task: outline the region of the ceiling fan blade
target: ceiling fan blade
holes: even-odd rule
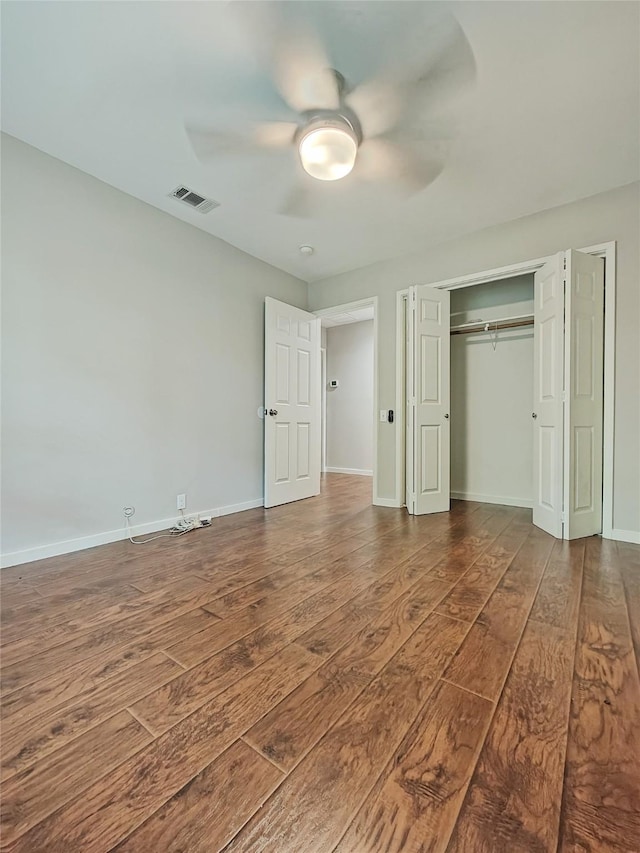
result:
[[[263,122],[255,125],[252,134],[252,138],[256,144],[267,148],[284,147],[292,144],[299,125],[295,122]]]
[[[365,138],[375,137],[392,130],[410,126],[420,126],[425,115],[430,119],[435,115],[452,112],[456,96],[466,91],[475,79],[476,67],[473,52],[464,32],[454,17],[448,14],[429,20],[431,13],[428,9],[419,66],[415,61],[404,66],[399,63],[380,72],[377,77],[358,86],[346,96],[346,102],[358,115]]]
[[[291,144],[298,127],[297,123],[287,122],[264,122],[253,125],[243,132],[185,126],[186,134],[197,158],[204,163],[210,162],[220,156],[254,154],[285,147]]]
[[[420,116],[429,115],[451,114],[457,105],[458,99],[469,91],[476,79],[477,71],[474,53],[464,32],[456,20],[451,16],[442,20],[434,33],[427,60],[420,72],[405,88],[406,115],[410,123],[419,123]]]
[[[425,145],[425,150],[421,152],[413,145],[399,143],[379,138],[364,141],[359,150],[354,175],[367,181],[388,182],[406,192],[414,193],[424,188],[434,181],[443,170],[447,153],[438,146],[429,152],[429,146]]]
[[[340,106],[340,96],[337,77],[334,71],[326,64],[326,60],[317,49],[317,45],[312,38],[297,37],[291,41],[287,40],[277,52],[273,62],[273,77],[277,87],[288,104],[300,112],[318,109],[335,110]]]
[[[345,97],[347,105],[357,114],[365,138],[375,137],[396,126],[402,115],[404,107],[403,99],[399,90],[390,83],[379,80],[364,82]]]
[[[253,47],[254,54],[260,64],[267,67],[278,90],[290,107],[299,112],[317,109],[337,109],[340,104],[340,86],[317,31],[313,27],[305,10],[306,3],[261,2],[255,3],[250,1],[232,4]]]

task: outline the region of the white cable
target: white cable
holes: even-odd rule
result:
[[[130,518],[125,516],[127,528],[129,534],[128,538],[132,544],[141,545],[147,544],[155,540],[162,538],[173,538],[184,535],[186,533],[195,528],[190,527],[185,530],[177,531],[173,529],[175,532],[164,533],[156,535],[143,540],[139,539],[137,540],[133,538],[131,531]]]

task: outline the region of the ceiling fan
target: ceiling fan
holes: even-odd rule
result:
[[[457,20],[436,3],[267,2],[230,3],[257,63],[259,80],[249,77],[249,88],[261,89],[258,99],[241,92],[231,105],[232,90],[227,97],[234,114],[205,127],[186,124],[187,134],[196,155],[203,162],[282,149],[291,153],[289,161],[293,188],[281,212],[291,215],[310,215],[321,185],[348,179],[349,186],[365,181],[394,183],[414,192],[430,184],[442,171],[454,135],[453,110],[457,95],[469,88],[475,77],[475,60],[470,46]],[[264,103],[270,103],[275,121],[253,121],[251,113],[264,113]],[[244,132],[237,129],[239,107],[250,122]],[[368,16],[373,16],[377,34],[368,25]],[[389,24],[402,20],[400,31]]]

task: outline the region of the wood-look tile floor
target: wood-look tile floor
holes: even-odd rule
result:
[[[373,851],[446,851],[500,853],[640,851],[640,692],[638,668],[640,633],[640,549],[594,538],[560,543],[533,527],[527,510],[457,502],[450,513],[413,519],[405,511],[370,507],[370,479],[329,475],[320,497],[270,511],[256,510],[216,520],[211,528],[144,546],[120,543],[2,571],[2,849],[32,853],[273,851],[277,853],[366,853]]]

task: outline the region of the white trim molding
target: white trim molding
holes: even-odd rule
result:
[[[326,469],[326,473],[345,474],[354,475],[369,476],[373,476],[373,470],[335,467],[327,466]]]
[[[44,545],[20,551],[0,555],[0,564],[2,568],[6,568],[48,558],[62,555],[106,544],[128,539],[130,532],[124,527],[91,535]],[[214,518],[236,513],[264,506],[263,498],[250,501],[196,512],[189,512],[189,515]],[[146,535],[169,529],[177,522],[177,516],[136,525],[131,527],[131,535],[135,537]]]
[[[488,495],[464,492],[451,491],[450,495],[453,500],[465,500],[498,505],[528,508],[532,508],[534,502],[530,499]]]
[[[395,488],[395,499],[394,506],[404,506],[406,498],[406,405],[405,401],[406,381],[406,372],[407,368],[405,363],[406,345],[406,316],[408,295],[409,291],[405,289],[396,293],[396,417]]]
[[[613,529],[608,532],[609,535],[602,534],[603,538],[614,540],[622,542],[640,545],[640,531],[633,531],[618,529]]]

